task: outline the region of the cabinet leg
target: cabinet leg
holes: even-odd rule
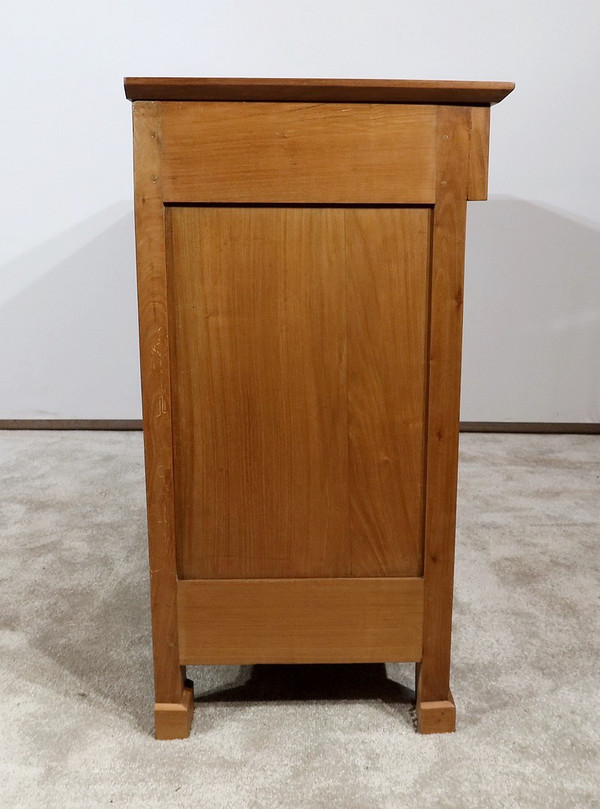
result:
[[[416,663],[416,697],[417,731],[422,734],[428,734],[454,732],[456,725],[456,711],[454,701],[449,688],[443,687],[436,693],[427,693],[423,674],[422,664]]]
[[[194,697],[193,684],[191,680],[184,678],[181,697],[181,701],[172,703],[156,702],[154,710],[155,724],[155,738],[159,740],[182,739],[189,736],[194,709]]]

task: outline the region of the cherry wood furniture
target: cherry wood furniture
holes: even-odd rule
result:
[[[452,731],[456,709],[449,689],[466,202],[486,198],[490,106],[512,91],[513,84],[470,82],[126,78],[126,96],[134,102],[135,205],[155,685],[155,734],[162,739],[187,736],[193,713],[193,689],[184,672],[187,664],[313,663],[411,661],[417,662],[417,718],[421,733]]]

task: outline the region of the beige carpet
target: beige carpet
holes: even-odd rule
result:
[[[317,807],[346,809],[455,807],[463,809],[600,806],[599,591],[600,437],[468,435],[462,437],[454,647],[453,690],[458,708],[458,732],[450,736],[416,736],[411,705],[413,666],[213,667],[189,669],[196,685],[196,716],[189,740],[157,743],[152,737],[151,669],[141,435],[136,433],[0,432],[1,515],[0,612],[0,806],[4,809],[111,807],[250,809],[257,807]]]

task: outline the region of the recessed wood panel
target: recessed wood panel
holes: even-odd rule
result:
[[[263,578],[267,577],[418,576],[422,571],[425,368],[430,210],[426,208],[234,208],[185,207],[169,209],[172,383],[176,521],[179,573],[182,578]]]
[[[393,203],[416,204],[434,202],[436,108],[429,106],[274,103],[166,102],[161,104],[162,124],[163,192],[165,202],[276,203]]]
[[[181,664],[337,663],[403,661],[418,661],[421,656],[423,604],[423,580],[418,578],[384,579],[310,579],[258,580],[191,580],[178,582],[178,615],[180,658]]]

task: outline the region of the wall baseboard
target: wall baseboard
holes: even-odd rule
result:
[[[585,434],[600,434],[600,423],[517,422],[461,422],[460,427],[461,432],[468,433],[510,433]],[[0,420],[0,430],[95,430],[134,431],[142,429],[142,420],[95,419],[69,419],[65,420],[49,419],[14,419]]]
[[[487,433],[519,433],[542,434],[600,434],[600,424],[591,422],[564,423],[552,422],[460,422],[460,431],[466,433],[472,432]]]
[[[142,429],[142,420],[90,419],[69,419],[65,420],[57,419],[16,419],[0,420],[0,430],[89,430],[102,431],[106,430],[123,431],[134,431]]]

